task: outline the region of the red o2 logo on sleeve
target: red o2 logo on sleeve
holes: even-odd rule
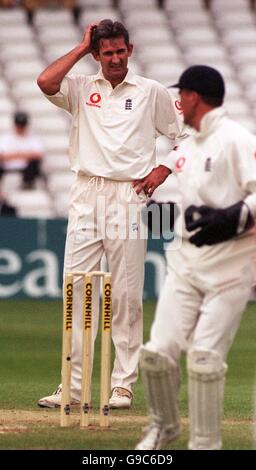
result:
[[[180,156],[176,162],[175,168],[176,172],[178,172],[182,171],[182,167],[184,166],[186,159],[184,156],[181,156],[181,158]]]

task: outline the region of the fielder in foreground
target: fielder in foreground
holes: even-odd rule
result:
[[[149,341],[140,351],[140,363],[151,421],[136,449],[162,449],[181,433],[178,403],[179,381],[179,360],[182,352],[187,352],[187,364],[189,391],[189,415],[190,427],[189,450],[216,450],[222,448],[221,427],[225,376],[227,368],[226,358],[236,333],[253,284],[253,256],[256,248],[254,231],[249,229],[254,225],[256,216],[256,139],[250,132],[227,117],[222,106],[225,88],[223,78],[217,70],[207,66],[196,65],[186,69],[175,86],[179,88],[185,123],[194,128],[197,132],[180,146],[173,166],[183,198],[182,208],[183,228],[181,247],[175,251],[167,251],[168,274],[158,303]]]

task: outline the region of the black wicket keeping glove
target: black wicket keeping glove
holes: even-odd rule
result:
[[[214,209],[204,205],[200,206],[190,205],[185,212],[185,221],[186,229],[190,232],[199,229],[196,233],[189,238],[190,242],[198,247],[205,245],[212,245],[226,241],[250,229],[254,224],[254,220],[248,207],[243,201],[239,201],[239,202],[224,209]]]

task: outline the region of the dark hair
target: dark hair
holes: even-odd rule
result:
[[[123,37],[127,46],[129,45],[129,34],[127,30],[122,23],[108,19],[103,19],[98,25],[98,26],[93,29],[92,36],[92,47],[98,54],[100,46],[100,40],[103,39],[115,38],[119,37]]]
[[[19,127],[26,127],[28,125],[29,121],[29,117],[27,113],[22,111],[16,111],[13,117],[15,125]]]

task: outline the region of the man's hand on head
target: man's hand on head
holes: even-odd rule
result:
[[[85,54],[90,53],[92,50],[92,35],[93,31],[98,25],[98,23],[90,23],[87,27],[84,34],[83,39],[81,44],[83,45],[85,52]]]

